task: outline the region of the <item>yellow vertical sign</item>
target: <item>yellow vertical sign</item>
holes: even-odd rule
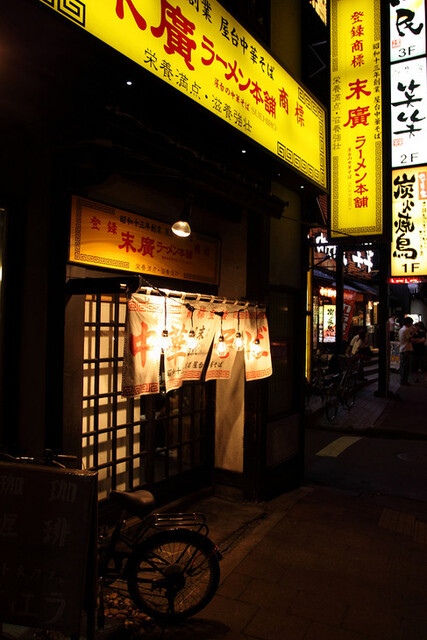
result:
[[[377,235],[382,234],[382,115],[381,92],[381,33],[380,0],[360,0],[356,3],[352,0],[332,0],[331,5],[331,236],[336,237]]]
[[[414,277],[427,276],[427,166],[421,167],[408,167],[404,169],[394,170],[392,174],[393,198],[393,234],[391,246],[391,277]]]

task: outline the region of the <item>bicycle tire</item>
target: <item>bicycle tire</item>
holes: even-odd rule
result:
[[[192,616],[204,608],[215,594],[219,584],[220,572],[219,564],[216,554],[216,547],[210,539],[196,532],[187,529],[160,531],[146,539],[134,549],[130,556],[126,566],[128,590],[133,601],[139,609],[154,619],[170,622],[176,622]]]
[[[343,396],[343,400],[345,405],[349,409],[353,407],[355,403],[356,389],[356,384],[353,375],[346,380]]]
[[[326,390],[325,403],[325,413],[328,421],[333,422],[337,415],[339,402],[337,393],[337,389],[335,385],[333,385]]]

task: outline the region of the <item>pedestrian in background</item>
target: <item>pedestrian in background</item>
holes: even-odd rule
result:
[[[399,331],[399,343],[400,365],[400,385],[406,386],[410,384],[408,380],[411,367],[411,363],[413,351],[412,339],[413,331],[412,327],[413,321],[411,317],[405,317],[401,328]]]
[[[388,318],[387,329],[387,334],[389,338],[390,341],[395,341],[396,339],[396,333],[397,319],[395,315],[391,315],[389,319]]]
[[[366,380],[364,374],[363,361],[368,359],[372,356],[371,350],[368,344],[368,337],[366,332],[364,329],[360,329],[356,335],[352,339],[347,349],[347,355],[350,356],[357,357],[358,361],[358,366],[357,371],[359,380]]]
[[[425,354],[426,332],[425,325],[421,322],[414,323],[414,333],[412,338],[413,352],[413,364],[414,382],[419,382],[419,374],[424,372],[425,366]]]

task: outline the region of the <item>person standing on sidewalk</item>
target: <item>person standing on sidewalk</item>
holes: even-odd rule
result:
[[[413,351],[412,338],[413,333],[412,329],[413,321],[411,317],[405,317],[401,328],[399,331],[399,343],[400,365],[400,384],[405,386],[409,385],[408,379],[411,368],[411,363]]]
[[[426,331],[423,322],[418,322],[414,324],[414,334],[412,338],[413,350],[413,362],[414,382],[419,382],[419,374],[424,372],[424,367],[426,335]]]
[[[368,345],[367,333],[364,329],[360,329],[356,335],[352,339],[348,347],[346,355],[356,357],[358,361],[357,374],[359,380],[366,380],[364,373],[363,362],[371,357],[372,353],[370,348]]]

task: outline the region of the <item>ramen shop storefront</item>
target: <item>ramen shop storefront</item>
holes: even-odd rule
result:
[[[243,441],[244,383],[268,377],[272,372],[267,319],[264,309],[255,304],[208,294],[179,291],[154,285],[157,272],[170,271],[180,276],[184,267],[196,277],[217,281],[219,244],[215,239],[192,234],[190,242],[171,236],[169,225],[83,198],[74,197],[72,201],[69,292],[74,291],[67,306],[67,333],[73,347],[66,354],[66,401],[64,409],[64,434],[68,451],[73,450],[81,458],[84,468],[97,469],[99,476],[99,499],[106,498],[112,489],[129,490],[147,486],[169,501],[213,482],[214,469],[227,463],[227,457],[233,456],[233,464],[238,466],[244,452],[235,445],[237,440]],[[154,275],[140,275],[93,278],[94,273],[77,264],[101,264],[107,258],[122,266],[126,255],[123,239],[131,246],[150,246],[154,250],[145,254],[144,270]],[[101,291],[78,295],[77,291],[90,288],[96,282]],[[229,417],[237,412],[241,418],[230,425]],[[108,293],[108,288],[121,287],[116,293]],[[130,267],[136,272],[129,249]],[[142,230],[130,233],[129,225]],[[117,233],[108,232],[115,224]],[[160,251],[167,244],[170,251]],[[171,277],[164,282],[174,284]],[[232,397],[232,406],[226,406]]]

